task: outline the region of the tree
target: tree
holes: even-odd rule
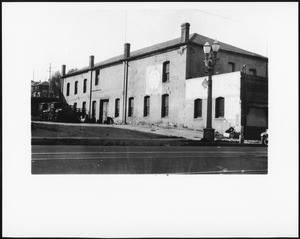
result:
[[[59,71],[56,71],[52,76],[49,81],[49,91],[50,97],[54,97],[58,98],[61,97],[61,85],[60,81],[61,75]]]
[[[78,70],[77,68],[72,68],[74,69],[70,69],[67,73],[68,74],[74,72]]]

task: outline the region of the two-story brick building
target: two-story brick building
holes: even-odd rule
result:
[[[85,108],[91,117],[95,118],[99,123],[104,123],[108,117],[113,118],[115,123],[172,124],[197,129],[205,129],[206,121],[207,91],[205,83],[207,77],[205,71],[203,45],[214,40],[195,33],[189,34],[190,23],[183,23],[181,27],[181,37],[136,51],[130,52],[130,44],[126,43],[124,47],[124,54],[109,59],[95,64],[94,55],[90,57],[89,66],[68,74],[65,73],[67,67],[62,65],[62,74],[61,85],[66,102],[79,108]],[[245,137],[250,136],[252,131],[255,135],[267,127],[268,91],[268,59],[260,55],[220,42],[219,59],[215,67],[215,74],[213,78],[213,116],[212,127],[221,133],[230,127],[234,127],[239,132],[241,125],[245,126]]]

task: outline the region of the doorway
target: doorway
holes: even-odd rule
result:
[[[107,99],[102,99],[104,100],[100,100],[100,117],[99,117],[101,125],[102,124],[107,123],[108,110],[108,106],[109,100]]]

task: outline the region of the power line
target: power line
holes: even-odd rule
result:
[[[192,9],[196,11],[197,11],[210,15],[218,17],[232,21],[237,22],[244,24],[246,23],[238,20],[237,20],[226,17],[219,15],[215,14],[205,11],[197,9]]]

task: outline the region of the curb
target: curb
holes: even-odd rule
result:
[[[31,138],[31,145],[88,145],[111,146],[217,146],[240,147],[266,147],[259,144],[241,144],[237,142],[222,142],[218,141],[210,142],[204,142],[192,140],[184,139],[149,139],[110,139],[92,138],[94,139],[89,138],[83,139],[85,138]]]

